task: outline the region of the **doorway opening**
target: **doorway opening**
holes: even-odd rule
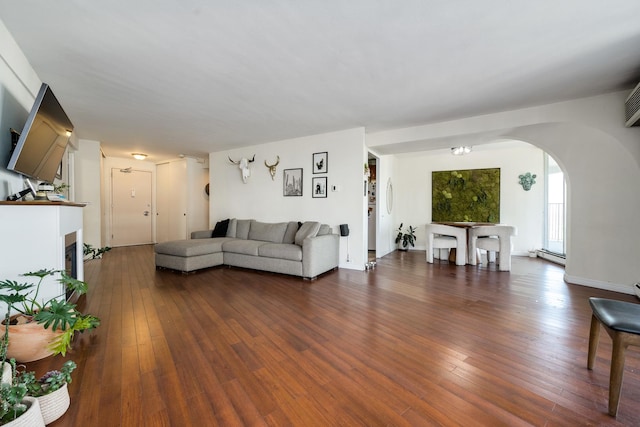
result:
[[[367,263],[376,262],[378,214],[377,205],[378,198],[377,189],[377,172],[378,160],[376,156],[369,152],[368,157],[368,164],[369,172],[367,188],[367,221],[368,225],[367,240],[367,248],[368,250]]]
[[[543,250],[551,254],[561,258],[566,258],[566,183],[563,172],[558,164],[552,157],[545,153],[545,232],[543,244]]]

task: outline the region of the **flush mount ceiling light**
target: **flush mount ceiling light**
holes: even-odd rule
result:
[[[451,153],[454,155],[461,155],[468,154],[472,151],[472,147],[470,146],[461,146],[457,147],[452,147],[451,149]]]
[[[139,160],[143,160],[146,159],[147,155],[142,153],[132,153],[132,155],[135,159]]]

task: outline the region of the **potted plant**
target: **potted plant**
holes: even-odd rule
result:
[[[97,259],[101,258],[103,254],[111,250],[111,247],[107,246],[100,248],[94,248],[91,244],[84,243],[83,248],[84,260],[88,260]]]
[[[28,426],[39,427],[45,425],[43,417],[40,410],[39,401],[33,397],[27,396],[27,386],[22,382],[17,380],[15,375],[16,371],[16,364],[15,359],[6,360],[6,353],[8,345],[8,321],[5,325],[5,330],[2,343],[0,344],[1,362],[4,368],[8,368],[8,378],[3,371],[2,381],[0,384],[0,425],[9,426]],[[9,317],[7,313],[7,321]]]
[[[7,316],[10,320],[8,326],[6,317],[4,323],[8,328],[9,337],[6,356],[22,362],[28,362],[41,359],[52,354],[60,354],[65,355],[76,332],[81,332],[95,328],[100,324],[99,318],[89,314],[84,314],[76,309],[76,305],[66,301],[64,294],[44,302],[39,299],[39,293],[44,277],[60,274],[59,281],[64,285],[65,289],[73,291],[80,295],[86,293],[88,287],[87,283],[73,278],[63,271],[42,269],[38,271],[26,273],[22,276],[37,278],[37,284],[29,283],[21,283],[11,280],[0,281],[0,301],[4,301],[7,305]],[[10,316],[12,309],[19,313],[14,316]],[[2,342],[7,343],[6,337]]]
[[[19,426],[40,427],[46,426],[41,412],[38,400],[33,397],[27,396],[27,388],[25,384],[21,383],[2,383],[0,386],[0,425],[7,427]]]
[[[416,238],[415,233],[417,227],[409,226],[404,232],[402,231],[403,223],[401,223],[398,229],[398,233],[395,240],[395,243],[401,245],[398,250],[408,250],[409,246],[414,247]]]
[[[50,371],[37,380],[34,371],[19,371],[15,377],[15,382],[26,385],[27,395],[34,397],[38,400],[41,413],[45,424],[49,424],[62,416],[67,410],[70,404],[70,399],[67,385],[72,382],[71,373],[76,367],[75,361],[67,360],[59,370]]]

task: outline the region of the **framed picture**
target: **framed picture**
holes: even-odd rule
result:
[[[313,174],[320,174],[328,172],[328,152],[322,152],[318,153],[313,153]]]
[[[303,196],[303,168],[297,168],[295,169],[285,169],[283,172],[283,192],[284,196]]]
[[[327,198],[327,177],[313,177],[312,180],[312,198]]]

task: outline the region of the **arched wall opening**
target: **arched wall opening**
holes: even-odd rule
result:
[[[550,154],[562,168],[567,182],[567,257],[564,277],[568,282],[633,294],[632,283],[640,277],[640,267],[637,258],[640,253],[640,225],[637,214],[640,210],[640,193],[634,189],[640,184],[640,169],[634,157],[612,136],[598,129],[571,123],[547,123],[515,128],[503,136],[527,142],[540,148]]]
[[[637,218],[640,207],[640,192],[635,190],[640,182],[640,128],[624,128],[624,101],[629,92],[624,91],[497,113],[367,134],[367,146],[383,155],[392,155],[396,174],[401,174],[405,168],[400,157],[426,150],[437,150],[459,145],[477,146],[500,139],[512,139],[526,142],[550,154],[564,171],[568,186],[567,213],[567,258],[565,277],[567,282],[633,294],[633,283],[640,280],[640,222]],[[401,222],[400,202],[394,221]],[[396,195],[400,194],[403,188],[398,181]]]

